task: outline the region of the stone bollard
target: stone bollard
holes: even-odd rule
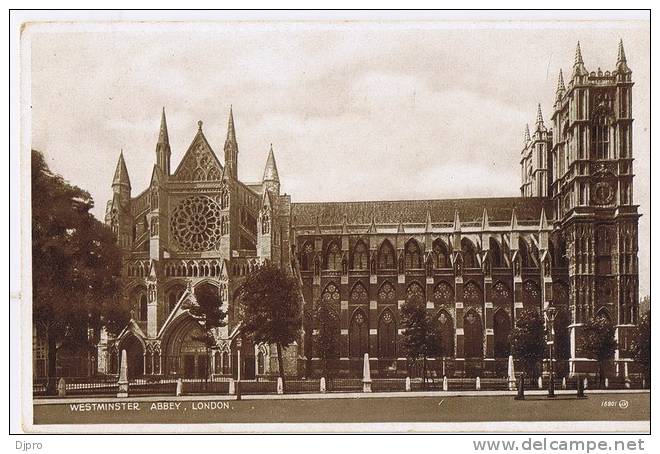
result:
[[[325,377],[321,377],[320,382],[320,392],[322,393],[326,393],[326,382]]]
[[[631,384],[630,379],[628,373],[628,361],[624,362],[624,379],[625,386],[626,388],[630,388]]]
[[[563,377],[562,380],[562,389],[564,389],[564,391],[567,387],[566,377]]]
[[[543,384],[542,377],[539,376],[538,379],[538,389],[543,389]]]
[[[410,390],[411,392],[411,381],[410,377],[406,377],[405,384],[405,391],[409,392]]]
[[[117,397],[124,398],[128,397],[128,389],[129,387],[127,375],[127,355],[126,350],[122,350],[121,357],[121,361],[120,372],[118,382],[118,390]]]
[[[476,384],[475,382],[476,389],[477,391],[481,390],[481,383],[479,375],[477,378],[476,376]]]
[[[443,379],[443,391],[448,391],[448,381],[447,376],[444,376]]]
[[[609,388],[609,379],[606,377],[604,381],[604,384],[605,388]]]
[[[517,391],[517,396],[513,399],[518,400],[523,400],[525,399],[524,392],[524,378],[523,374],[520,374],[518,378]]]
[[[588,387],[588,377],[585,377],[584,380],[583,385],[583,389],[585,389],[585,391]]]
[[[57,389],[59,398],[60,397],[65,397],[66,395],[66,383],[64,378],[60,378],[58,382]]]
[[[278,377],[277,380],[277,394],[281,395],[284,394],[283,384],[282,377]]]
[[[646,389],[646,379],[644,379],[646,378],[642,379],[642,389]]]
[[[229,387],[228,394],[231,395],[235,395],[236,393],[236,389],[235,382],[233,378],[230,378],[229,383]]]
[[[371,392],[372,390],[371,386],[372,382],[370,374],[369,354],[365,353],[363,363],[363,392]]]
[[[177,397],[183,395],[183,382],[181,377],[177,378],[176,387],[176,395]]]

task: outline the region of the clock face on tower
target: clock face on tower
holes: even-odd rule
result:
[[[612,184],[608,182],[598,182],[593,186],[592,191],[592,198],[594,203],[598,205],[606,205],[611,204],[614,198],[614,190]]]

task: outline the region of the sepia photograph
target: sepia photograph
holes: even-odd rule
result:
[[[28,433],[524,433],[651,434],[651,247],[651,38],[650,11],[303,11],[291,12],[169,11],[167,16],[111,11],[85,15],[46,13],[17,23],[21,143],[10,152],[20,158],[21,298],[11,322],[20,323],[19,426]]]

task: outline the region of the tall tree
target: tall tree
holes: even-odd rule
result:
[[[644,370],[647,383],[650,384],[651,370],[651,313],[649,309],[641,318],[638,325],[635,330],[632,351],[634,359],[641,365]]]
[[[607,361],[613,358],[617,345],[615,337],[615,328],[611,322],[605,317],[597,317],[588,321],[584,326],[582,347],[586,357],[598,361],[599,369],[599,386],[602,387],[604,383],[605,373],[605,365]]]
[[[205,345],[207,353],[207,365],[210,365],[210,351],[216,344],[216,335],[217,329],[226,326],[226,318],[227,314],[222,307],[223,301],[218,288],[210,284],[203,284],[196,287],[194,292],[196,304],[189,308],[189,313],[196,318],[204,328],[202,335],[194,337],[194,339],[201,342]],[[210,372],[210,368],[207,368],[206,375],[207,379]]]
[[[289,346],[298,339],[301,326],[302,308],[302,298],[298,280],[270,262],[257,267],[248,275],[245,281],[239,288],[238,295],[242,319],[242,333],[256,344],[263,343],[276,345],[277,351],[279,375],[284,383],[285,377],[283,358],[283,349]]]
[[[316,353],[322,361],[322,369],[323,376],[328,377],[332,370],[329,366],[330,362],[338,358],[340,354],[339,349],[339,342],[340,326],[337,314],[326,304],[322,304],[317,311],[316,320],[316,324],[318,332],[314,337],[314,341],[316,348]]]
[[[517,319],[515,327],[512,331],[511,336],[511,350],[514,358],[522,362],[525,372],[534,379],[538,376],[538,363],[542,360],[545,347],[544,319],[534,310],[524,310]]]
[[[113,233],[89,212],[94,205],[93,200],[87,192],[66,182],[62,177],[51,172],[40,152],[32,150],[32,268],[33,290],[33,321],[45,337],[48,347],[48,393],[55,393],[57,354],[64,346],[92,348],[102,327],[115,334],[126,325],[129,319],[127,300],[121,296],[121,277],[122,255]]]
[[[406,352],[408,360],[412,363],[422,360],[422,369],[423,385],[425,386],[427,379],[427,363],[429,357],[437,357],[442,353],[441,348],[441,343],[440,332],[437,320],[433,316],[427,312],[424,301],[408,301],[402,305],[401,310],[402,325],[404,329],[403,334],[402,344]]]

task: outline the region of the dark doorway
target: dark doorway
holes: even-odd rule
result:
[[[144,350],[141,343],[134,335],[130,335],[121,345],[121,349],[126,351],[127,359],[127,374],[129,379],[141,376],[144,372]]]

